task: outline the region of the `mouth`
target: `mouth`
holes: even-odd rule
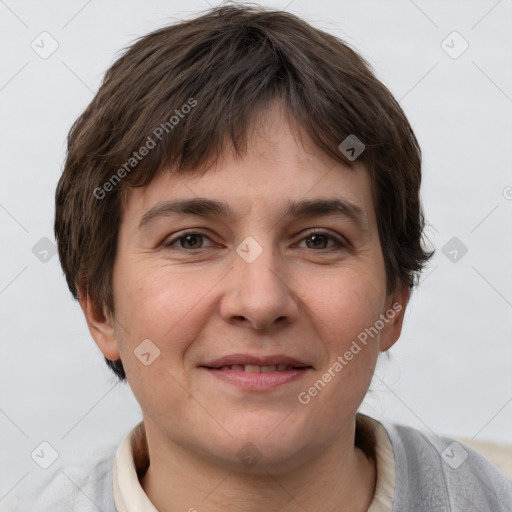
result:
[[[228,370],[240,372],[257,373],[266,373],[279,372],[293,370],[301,370],[307,368],[313,368],[310,366],[293,366],[284,364],[270,365],[261,365],[247,364],[243,365],[239,364],[234,364],[232,365],[226,365],[219,367],[212,367],[204,366],[207,368],[213,370],[227,371]]]
[[[213,369],[234,369],[237,371],[246,371],[256,373],[262,372],[283,371],[290,369],[299,369],[308,367],[312,369],[312,366],[302,360],[282,354],[277,354],[269,356],[257,356],[246,354],[231,354],[214,360],[205,362],[200,366]]]
[[[272,390],[301,378],[315,368],[297,359],[282,355],[263,357],[255,357],[244,354],[235,354],[200,365],[200,368],[206,371],[213,376],[223,381],[247,391],[259,391]]]

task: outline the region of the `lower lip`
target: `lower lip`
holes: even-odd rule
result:
[[[219,379],[237,386],[245,390],[258,391],[270,390],[275,389],[281,386],[299,379],[305,375],[311,368],[287,370],[271,372],[264,372],[260,373],[229,370],[221,370],[201,367],[215,377]]]

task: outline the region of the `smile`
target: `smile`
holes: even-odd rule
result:
[[[311,366],[298,368],[288,365],[231,365],[218,368],[204,367],[199,367],[216,379],[229,384],[245,391],[271,391],[303,378],[307,374],[312,370]]]
[[[260,373],[280,372],[283,371],[297,369],[299,369],[290,365],[281,364],[277,365],[262,365],[264,366],[250,364],[244,365],[235,365],[223,366],[220,368],[212,368],[214,369],[218,369],[222,371],[230,370],[239,372]]]

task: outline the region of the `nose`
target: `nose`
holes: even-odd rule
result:
[[[283,325],[295,322],[299,317],[299,301],[293,290],[293,285],[290,281],[290,271],[286,267],[286,261],[279,261],[274,252],[268,245],[264,248],[262,243],[262,253],[253,261],[235,253],[234,267],[229,273],[225,284],[226,288],[221,303],[220,312],[225,321],[232,324],[247,325],[256,330],[270,330],[278,324]]]

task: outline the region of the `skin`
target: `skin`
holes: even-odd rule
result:
[[[113,275],[115,316],[97,307],[82,289],[80,299],[91,333],[102,353],[111,360],[122,358],[128,382],[143,411],[151,466],[140,483],[157,510],[242,511],[366,511],[374,496],[376,467],[354,443],[356,413],[369,387],[379,352],[388,350],[399,338],[409,291],[403,286],[392,295],[386,295],[386,278],[368,174],[361,165],[352,169],[330,160],[304,135],[292,129],[277,105],[257,115],[252,126],[247,153],[237,159],[229,150],[203,175],[175,177],[163,172],[146,187],[132,190],[124,206]],[[198,367],[204,362],[233,353],[265,355],[285,353],[314,367],[303,377],[271,391],[246,391],[222,381]],[[305,406],[296,398],[322,376],[367,327],[371,326],[397,302],[403,309]],[[145,213],[165,200],[205,197],[228,203],[236,216],[232,219],[186,215],[161,215],[138,227]],[[288,200],[341,198],[363,209],[361,226],[347,216],[282,217],[282,207]],[[255,261],[248,263],[235,250],[250,235],[264,250]],[[150,339],[161,354],[147,367],[133,353],[144,339]],[[255,466],[246,466],[236,454],[250,441],[260,454]],[[179,240],[176,236],[189,229],[206,236]],[[328,236],[312,239],[309,228],[321,228]]]

